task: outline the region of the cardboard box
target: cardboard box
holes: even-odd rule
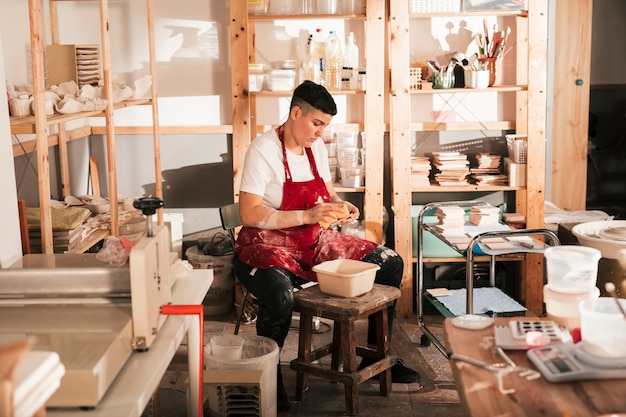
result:
[[[504,157],[504,165],[505,173],[507,174],[510,187],[511,186],[519,186],[521,187],[526,185],[526,164],[520,164],[516,163],[509,157]]]

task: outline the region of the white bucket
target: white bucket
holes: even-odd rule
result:
[[[626,358],[626,319],[622,314],[614,298],[610,297],[600,297],[596,299],[588,299],[581,301],[579,305],[581,318],[581,335],[583,347],[586,351],[594,356],[612,358]],[[620,304],[626,311],[626,299],[619,299]]]
[[[600,251],[596,249],[583,246],[566,245],[547,248],[544,253],[546,261],[547,279],[550,289],[558,292],[567,293],[590,293],[596,285],[598,265],[601,255]]]
[[[544,302],[546,306],[546,312],[548,318],[569,329],[580,328],[580,317],[579,304],[582,300],[599,298],[600,291],[596,286],[591,292],[578,294],[563,293],[552,290],[547,284],[543,289]]]
[[[262,385],[264,392],[261,393],[264,410],[263,416],[274,417],[277,415],[277,369],[279,362],[279,347],[273,340],[265,337],[257,336],[244,336],[245,340],[242,349],[241,359],[236,360],[219,357],[212,354],[211,349],[211,345],[207,344],[204,351],[204,359],[207,372],[211,370],[263,370],[263,381]],[[219,415],[218,404],[209,404],[211,411],[211,415]]]

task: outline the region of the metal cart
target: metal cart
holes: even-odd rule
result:
[[[441,311],[446,308],[433,297],[427,297],[424,287],[424,280],[423,233],[427,230],[466,258],[466,314],[473,314],[473,283],[475,256],[478,250],[489,256],[489,286],[496,287],[495,278],[496,256],[507,254],[537,252],[543,253],[544,246],[540,248],[528,248],[518,244],[515,249],[491,251],[478,245],[486,239],[493,238],[506,238],[518,236],[542,236],[549,239],[553,246],[560,246],[560,241],[556,234],[550,230],[545,228],[531,229],[505,229],[481,231],[472,237],[466,249],[459,249],[456,245],[451,243],[440,233],[434,228],[434,224],[425,224],[423,220],[426,213],[443,206],[459,206],[465,208],[490,205],[486,202],[481,200],[437,202],[425,204],[418,216],[417,225],[417,305],[418,323],[422,331],[421,346],[427,346],[432,342],[445,356],[447,352],[441,341],[429,330],[424,321],[423,312],[423,305],[425,297],[434,303],[438,310]],[[448,312],[445,316],[454,316],[453,313]]]

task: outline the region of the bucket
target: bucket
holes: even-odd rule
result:
[[[578,294],[563,293],[552,290],[547,284],[543,289],[544,302],[546,306],[546,312],[548,318],[569,329],[580,328],[580,317],[579,304],[582,300],[599,298],[600,291],[596,286],[591,292]]]
[[[221,335],[219,336],[214,336],[210,338],[210,348],[211,354],[217,357],[234,360],[240,360],[242,355],[243,345],[245,340],[242,336],[234,335]]]
[[[600,297],[595,299],[587,299],[580,302],[579,306],[581,318],[581,336],[584,350],[594,356],[610,358],[626,358],[626,351],[624,348],[626,345],[626,319],[621,312],[614,298],[610,297]],[[626,310],[626,299],[619,299],[621,307]]]
[[[207,344],[204,351],[204,360],[207,372],[211,370],[263,370],[262,393],[263,415],[269,417],[275,417],[277,413],[277,368],[279,364],[279,348],[275,341],[268,338],[260,336],[245,336],[242,350],[241,359],[229,359],[213,355],[211,349],[211,344]],[[210,401],[209,406],[211,411],[211,415],[220,415],[220,404],[212,404]]]
[[[600,251],[589,247],[569,245],[546,248],[544,255],[546,259],[547,278],[548,284],[551,290],[563,293],[590,293],[596,285],[598,265],[601,255]]]
[[[235,283],[233,268],[234,253],[230,253],[218,256],[212,255],[206,255],[196,246],[192,246],[187,249],[185,253],[188,260],[194,269],[213,269],[214,279],[204,300],[204,309],[205,315],[215,315],[224,314],[230,312],[234,305]]]

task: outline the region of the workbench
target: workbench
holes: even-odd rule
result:
[[[528,380],[521,377],[515,372],[504,377],[504,385],[507,389],[512,388],[516,392],[509,394],[502,394],[498,389],[497,380],[492,372],[462,362],[450,361],[461,403],[467,416],[483,417],[496,416],[519,417],[553,416],[560,417],[595,417],[626,412],[626,379],[581,381],[577,382],[552,383],[543,378]],[[472,330],[455,327],[452,323],[452,318],[447,318],[444,323],[444,342],[448,351],[488,363],[503,362],[494,351],[494,326],[507,326],[510,318],[495,318],[494,325],[481,330]],[[505,352],[518,366],[536,369],[529,361],[525,350],[514,350]]]

